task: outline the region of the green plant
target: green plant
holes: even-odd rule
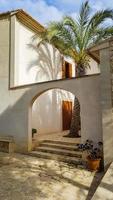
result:
[[[78,150],[79,149],[82,151],[87,151],[88,160],[89,159],[94,160],[98,159],[102,159],[103,154],[102,156],[103,148],[103,143],[101,142],[95,143],[91,140],[85,140],[87,141],[83,144],[79,144],[78,146]]]
[[[113,26],[107,25],[109,26],[105,26],[104,23],[107,19],[113,19],[113,10],[111,9],[100,10],[93,14],[91,14],[91,10],[92,11],[88,0],[81,5],[81,6],[79,14],[76,20],[69,16],[64,16],[62,20],[60,22],[56,22],[54,21],[49,23],[47,29],[46,29],[38,34],[38,37],[40,37],[40,42],[37,44],[39,45],[42,43],[47,42],[53,45],[57,48],[58,48],[61,53],[62,54],[66,56],[70,57],[74,60],[77,65],[77,75],[79,76],[84,75],[85,71],[85,68],[90,67],[89,62],[89,56],[87,50],[91,45],[97,43],[101,40],[103,40],[111,36],[113,36]]]
[[[34,135],[36,132],[37,134],[37,129],[33,128],[32,129],[32,139]]]

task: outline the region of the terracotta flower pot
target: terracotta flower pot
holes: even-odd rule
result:
[[[87,158],[87,163],[88,169],[94,171],[99,170],[100,166],[100,161],[101,159],[100,158],[96,159],[94,159],[94,160],[88,157]]]

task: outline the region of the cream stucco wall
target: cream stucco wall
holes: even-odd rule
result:
[[[32,127],[37,129],[39,134],[40,132],[41,134],[45,133],[60,132],[62,131],[62,102],[63,100],[67,101],[71,101],[73,104],[74,99],[74,95],[72,93],[62,90],[58,89],[54,89],[46,92],[39,96],[35,101],[32,108]]]
[[[99,110],[100,108],[98,84],[99,86],[99,77],[94,76],[81,78],[76,80],[76,79],[58,81],[28,86],[16,89],[9,89],[9,66],[11,71],[10,78],[11,83],[13,83],[13,79],[14,77],[12,72],[16,73],[15,72],[13,67],[15,62],[14,55],[14,50],[16,46],[14,42],[15,37],[14,26],[15,18],[13,15],[11,18],[11,23],[7,20],[0,21],[1,25],[0,34],[1,35],[0,40],[0,57],[1,61],[0,68],[0,100],[1,98],[0,105],[0,136],[13,136],[15,140],[16,148],[17,151],[26,151],[30,150],[32,145],[31,142],[31,131],[32,127],[31,118],[31,114],[32,102],[34,98],[40,96],[41,93],[49,89],[61,88],[70,92],[78,98],[80,102],[81,107],[82,125],[82,139],[84,140],[88,138],[93,138],[97,140],[101,137],[101,126],[100,124],[101,118]],[[95,130],[91,128],[94,126]],[[9,51],[10,48],[10,53]],[[95,136],[96,133],[96,138]]]
[[[1,113],[5,111],[5,108],[6,110],[9,104],[9,93],[8,89],[9,85],[9,20],[7,19],[3,19],[5,20],[0,20],[0,116],[1,114]]]
[[[103,141],[104,145],[103,147],[104,155],[104,159],[105,165],[109,163],[111,162],[109,161],[113,161],[113,116],[112,93],[112,88],[111,86],[112,82],[112,78],[110,58],[110,52],[109,48],[105,48],[100,50],[100,58],[101,76],[100,74],[101,82],[101,103],[102,115],[102,119],[103,137]]]
[[[13,47],[12,70],[12,74],[13,72],[12,78],[12,82],[11,87],[15,86],[28,84],[48,80],[53,78],[50,77],[54,76],[54,80],[59,75],[55,69],[55,68],[57,65],[60,69],[61,65],[60,57],[59,51],[54,48],[53,48],[49,45],[42,45],[39,50],[40,51],[34,50],[36,47],[36,42],[33,42],[33,37],[36,33],[31,30],[22,24],[17,20],[16,16],[13,16],[12,23],[12,31],[14,43],[12,49]],[[54,70],[54,74],[51,73],[51,69],[49,70],[48,71],[48,66],[50,66],[50,68],[54,66]],[[55,65],[56,59],[53,63],[52,59],[54,55],[57,60],[56,66]],[[32,46],[33,44],[34,48],[33,50]],[[42,73],[43,71],[43,75],[42,77]]]
[[[96,74],[100,73],[100,66],[99,65],[94,59],[90,58],[90,62],[89,65],[90,63],[90,68],[87,68],[86,71],[87,76],[88,75],[92,74]]]
[[[36,35],[36,33],[26,27],[18,21],[15,16],[14,23],[14,33],[15,37],[14,56],[14,67],[13,65],[14,71],[14,86],[21,85],[23,85],[38,82],[43,82],[51,80],[61,79],[62,77],[62,57],[58,50],[51,45],[49,44],[41,45],[41,46],[37,48],[36,46],[38,41],[38,35],[36,40],[33,40],[34,35]],[[75,74],[74,65],[75,64],[71,61],[73,65],[73,77]]]
[[[26,27],[19,22],[18,22],[16,18],[15,17],[16,22],[15,23],[15,40],[16,44],[15,49],[15,67],[14,65],[15,71],[15,78],[14,85],[22,85],[37,82],[47,81],[53,79],[57,79],[59,76],[61,68],[61,57],[58,51],[54,48],[48,44],[44,45],[41,45],[38,49],[37,51],[36,46],[36,41],[33,42],[33,37],[36,33],[31,31],[31,30]]]
[[[13,57],[12,66],[13,70],[12,71],[14,80],[12,86],[15,86],[28,84],[38,82],[43,82],[52,80],[61,79],[62,77],[62,57],[58,50],[51,45],[46,43],[45,45],[41,45],[41,46],[37,48],[36,45],[38,41],[38,37],[37,35],[37,39],[33,40],[33,36],[37,34],[25,26],[17,20],[16,16],[13,16],[12,27],[14,44],[13,48]],[[98,66],[96,62],[94,60],[90,59],[90,64],[91,68],[86,69],[86,74],[94,74],[99,72]],[[73,60],[69,58],[65,57],[65,60],[71,63],[72,63],[72,77],[75,77],[75,64]]]
[[[11,62],[14,57],[12,53],[13,53],[14,45],[14,40],[11,40],[14,38],[13,29],[13,17],[12,17],[10,22],[10,19],[6,19],[0,20],[0,136],[12,136],[17,140],[16,145],[18,146],[17,144],[18,142],[22,144],[24,143],[24,147],[27,148],[27,143],[25,146],[25,138],[26,138],[24,134],[28,132],[25,131],[25,126],[22,118],[25,116],[26,112],[22,111],[23,109],[22,104],[18,107],[19,106],[15,107],[15,105],[19,100],[23,94],[27,90],[21,90],[19,93],[18,91],[12,92],[9,88],[9,81],[13,82],[13,77],[11,73],[9,73],[14,71],[11,64],[15,61]],[[21,126],[19,127],[18,125],[20,122]],[[12,108],[13,110],[11,115],[11,112]]]

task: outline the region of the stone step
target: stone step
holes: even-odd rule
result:
[[[69,145],[74,146],[79,143],[75,142],[67,142],[55,140],[44,140],[41,142],[39,143],[50,143],[55,144],[66,145],[69,146],[67,145],[71,146]]]
[[[46,152],[44,152],[33,151],[28,153],[30,154],[28,155],[40,158],[48,159],[55,160],[68,163],[70,164],[79,165],[83,164],[82,163],[82,162],[81,158],[79,158],[67,156],[60,155],[48,153]]]
[[[50,147],[46,147],[42,146],[43,147],[38,146],[40,147],[36,147],[35,150],[35,151],[49,153],[53,154],[60,155],[68,156],[81,158],[82,156],[82,152],[78,151],[72,151],[64,149],[59,149]]]
[[[63,149],[73,151],[79,151],[77,145],[76,144],[72,145],[60,144],[50,143],[46,143],[42,142],[40,145],[40,147],[49,147],[59,149]]]

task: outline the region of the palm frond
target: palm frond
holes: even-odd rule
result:
[[[94,14],[91,18],[89,22],[88,27],[89,27],[90,25],[91,29],[94,29],[98,27],[98,26],[104,24],[102,23],[106,21],[105,20],[109,19],[113,19],[113,10],[111,9],[107,9],[105,10],[99,11]]]
[[[75,21],[72,17],[68,16],[66,16],[63,18],[63,22],[64,26],[65,26],[70,30],[72,37],[73,35],[73,42],[75,47],[76,45],[76,49],[80,47],[77,47],[80,42],[80,36],[79,29],[79,25],[76,20]]]
[[[91,9],[90,8],[89,3],[87,0],[86,2],[82,4],[80,11],[78,22],[79,26],[78,29],[79,27],[78,40],[78,44],[79,44],[78,46],[80,51],[83,51],[84,47],[84,38],[86,30],[86,29],[89,19]]]
[[[96,43],[101,40],[103,40],[111,36],[113,36],[113,27],[111,26],[106,27],[104,26],[104,22],[108,19],[112,19],[113,21],[113,10],[111,9],[102,10],[97,12],[92,16],[90,15],[91,9],[88,0],[87,0],[82,4],[78,20],[76,20],[69,16],[65,16],[60,22],[50,22],[46,30],[40,33],[39,34],[38,36],[40,39],[38,43],[38,47],[42,43],[47,42],[53,45],[58,49],[59,49],[60,53],[66,56],[73,58],[76,63],[81,67],[82,65],[85,69],[88,65],[89,68],[89,58],[86,50],[91,44]]]
[[[83,2],[80,10],[79,18],[79,22],[80,26],[84,27],[87,23],[89,18],[90,10],[89,2],[87,0],[84,4]]]
[[[97,35],[97,31],[100,29],[105,30],[103,29],[107,29],[103,26],[102,26],[104,22],[108,19],[113,19],[113,10],[109,9],[104,10],[100,11],[99,11],[94,14],[89,21],[89,23],[88,23],[85,31],[83,43],[84,43],[84,50],[86,47],[87,49],[90,44],[95,42],[96,41],[95,39]],[[101,39],[101,34],[99,38],[98,36],[98,39]],[[107,31],[105,35],[106,35],[107,38]],[[99,33],[98,31],[98,35],[99,37]]]
[[[105,28],[99,28],[101,29],[97,30],[97,33],[94,39],[94,43],[99,43],[97,42],[102,41],[112,36],[113,36],[113,26]]]
[[[72,30],[72,31],[76,33],[76,31],[78,28],[78,24],[76,20],[69,16],[64,16],[62,21],[64,25],[69,26]]]

